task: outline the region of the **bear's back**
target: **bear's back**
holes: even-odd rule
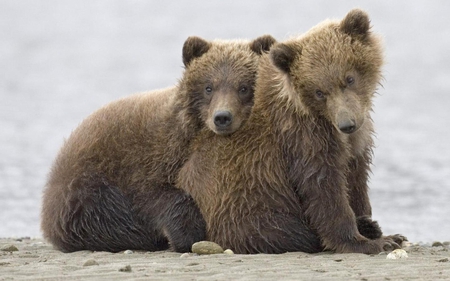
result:
[[[73,131],[62,147],[56,159],[50,174],[48,186],[66,186],[70,183],[65,181],[76,178],[86,173],[99,174],[111,179],[116,178],[119,182],[120,174],[118,165],[128,161],[127,166],[137,166],[146,162],[144,155],[146,149],[152,157],[155,151],[161,151],[155,147],[162,141],[158,137],[164,138],[162,133],[158,134],[167,128],[167,123],[173,119],[173,112],[178,87],[172,87],[165,89],[131,95],[110,103],[91,114]],[[151,131],[151,137],[146,133]]]

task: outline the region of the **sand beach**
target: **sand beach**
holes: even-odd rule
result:
[[[183,254],[167,251],[151,252],[129,251],[116,253],[84,251],[65,253],[56,250],[42,239],[18,238],[0,239],[0,280],[141,280],[300,280],[441,280],[450,279],[450,257],[449,244],[436,242],[432,245],[423,245],[412,243],[405,243],[404,248],[409,257],[400,259],[387,259],[387,252],[377,255],[324,253],[308,254],[299,252],[276,255],[261,254],[253,255],[220,254],[210,255]]]

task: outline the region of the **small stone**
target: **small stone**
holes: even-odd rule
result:
[[[131,272],[132,270],[130,265],[127,265],[119,269],[120,272]]]
[[[42,247],[45,246],[44,243],[39,241],[40,242],[36,242],[29,245],[32,246],[34,248]]]
[[[448,258],[445,258],[438,260],[438,262],[447,262],[450,260]]]
[[[93,259],[90,259],[86,261],[83,265],[84,266],[90,266],[99,265],[97,261]]]
[[[179,257],[182,258],[186,258],[190,257],[190,254],[188,253],[184,253]]]
[[[402,245],[402,248],[410,247],[414,245],[412,242],[408,241],[403,241],[401,247]]]
[[[406,251],[402,249],[396,249],[387,255],[386,259],[397,259],[408,258],[408,255]]]
[[[131,254],[135,253],[131,250],[128,250],[124,251],[124,254]]]
[[[235,253],[230,249],[227,249],[222,253],[227,254],[231,255]]]
[[[442,246],[443,248],[444,244],[443,243],[436,241],[432,243],[432,247],[437,247]]]
[[[23,237],[20,237],[15,239],[15,241],[22,242],[24,240],[30,240],[31,238],[27,236]]]
[[[443,245],[448,247],[449,245],[450,247],[450,241],[446,241],[442,243],[444,244]]]
[[[223,248],[219,245],[213,242],[207,241],[199,241],[201,242],[197,242],[192,245],[192,252],[200,255],[215,254],[220,254],[224,252]]]
[[[6,251],[11,252],[18,251],[18,248],[14,245],[12,244],[8,244],[1,247],[2,252],[3,251]]]

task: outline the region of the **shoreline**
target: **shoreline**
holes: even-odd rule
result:
[[[267,254],[247,255],[230,255],[224,254],[206,255],[184,254],[167,251],[150,252],[142,251],[126,251],[117,253],[82,251],[71,253],[63,253],[56,250],[41,238],[26,238],[0,238],[0,280],[59,280],[63,279],[78,280],[121,280],[125,279],[142,280],[270,280],[278,279],[285,280],[406,280],[416,279],[425,280],[450,279],[450,246],[448,242],[441,243],[435,242],[434,245],[405,243],[403,248],[408,254],[408,258],[394,260],[386,259],[388,253],[382,253],[377,255],[324,253],[310,254],[299,252],[274,255]],[[17,251],[3,249],[12,245],[16,247]]]

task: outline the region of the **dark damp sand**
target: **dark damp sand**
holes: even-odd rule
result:
[[[319,254],[291,253],[276,255],[259,254],[255,255],[230,255],[222,254],[199,256],[164,251],[158,252],[134,252],[127,254],[123,252],[117,253],[82,251],[71,253],[63,253],[54,249],[42,239],[18,239],[6,238],[0,240],[0,248],[13,244],[19,251],[0,251],[0,280],[20,280],[24,279],[41,280],[59,280],[63,279],[76,280],[218,280],[376,280],[427,280],[450,279],[450,255],[448,243],[435,247],[427,245],[403,245],[409,256],[405,259],[391,260],[386,258],[386,253],[376,255],[323,253]]]

